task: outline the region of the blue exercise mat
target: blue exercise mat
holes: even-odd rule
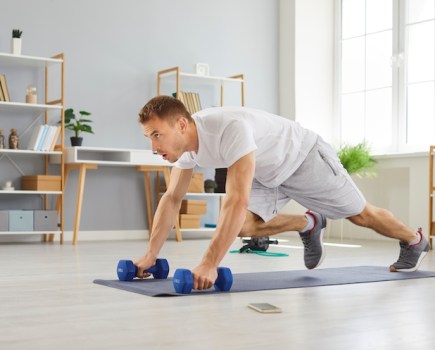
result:
[[[357,266],[355,267],[330,268],[310,270],[278,271],[271,272],[243,273],[233,275],[233,284],[230,292],[243,292],[278,289],[302,288],[335,285],[361,283],[368,283],[423,278],[435,277],[435,271],[395,272],[389,272],[388,268],[384,266]],[[165,280],[157,280],[151,278],[147,279],[135,279],[129,282],[114,280],[107,280],[95,279],[94,283],[106,286],[154,297],[177,296],[185,295],[176,293],[173,286],[172,277]],[[193,295],[217,293],[229,293],[227,292],[218,292],[213,289],[201,291],[194,290],[189,295]]]

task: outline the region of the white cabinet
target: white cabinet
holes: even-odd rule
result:
[[[0,126],[5,137],[5,148],[0,149],[0,209],[3,213],[3,220],[6,212],[24,209],[33,210],[38,213],[42,210],[56,210],[58,215],[56,228],[52,230],[35,230],[31,231],[5,230],[3,225],[0,234],[52,234],[43,238],[53,240],[53,234],[59,234],[61,244],[63,240],[63,216],[64,172],[63,162],[64,134],[64,55],[60,54],[50,58],[16,55],[0,53],[0,75],[4,75],[9,94],[9,101],[3,97],[0,103]],[[51,151],[36,151],[27,149],[32,134],[35,129],[44,124],[60,126],[60,131],[55,149]],[[54,175],[60,178],[59,188],[55,190],[25,190],[21,189],[21,176]],[[13,128],[17,128],[20,142],[18,149],[9,149],[8,140],[9,131]],[[37,103],[25,103],[26,89],[28,85],[38,86],[37,93],[38,99]],[[48,158],[55,154],[60,160],[60,164],[52,166]],[[12,181],[14,189],[1,190],[7,181]],[[38,203],[35,207],[28,208],[29,202]],[[50,98],[51,94],[56,95],[55,99]]]

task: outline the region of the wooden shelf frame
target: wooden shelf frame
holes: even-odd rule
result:
[[[433,240],[435,236],[435,232],[434,211],[434,194],[435,190],[434,177],[434,163],[435,149],[435,145],[431,145],[429,149],[429,217],[428,215],[429,221],[428,228],[429,232],[429,236],[432,249],[433,247]]]

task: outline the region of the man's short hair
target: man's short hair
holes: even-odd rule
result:
[[[156,117],[162,120],[166,120],[169,124],[173,125],[177,120],[180,115],[188,119],[189,122],[192,122],[193,120],[190,114],[187,110],[183,103],[179,100],[170,96],[161,95],[153,98],[147,102],[141,110],[139,114],[139,123],[144,124],[154,117]]]

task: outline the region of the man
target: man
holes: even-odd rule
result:
[[[148,247],[145,255],[136,260],[139,278],[144,276],[143,271],[153,265],[172,227],[196,165],[208,168],[227,168],[226,192],[215,233],[199,265],[193,269],[194,289],[206,289],[212,287],[217,277],[217,267],[237,236],[269,236],[286,231],[298,231],[304,245],[304,259],[307,269],[313,269],[320,265],[324,257],[323,236],[327,217],[332,219],[347,218],[356,225],[368,227],[385,236],[400,240],[400,258],[390,266],[390,271],[415,271],[429,249],[428,242],[420,230],[416,232],[403,224],[388,211],[374,206],[367,202],[339,161],[333,149],[316,134],[287,119],[261,111],[244,108],[226,107],[205,109],[191,116],[179,100],[166,96],[159,96],[150,100],[140,111],[140,122],[145,136],[151,140],[152,150],[173,164],[169,185],[157,208]],[[287,215],[277,213],[291,198],[310,210],[304,215]]]

